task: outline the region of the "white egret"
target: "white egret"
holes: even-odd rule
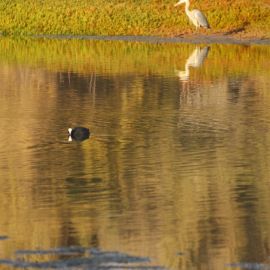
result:
[[[192,67],[196,68],[200,67],[203,63],[208,54],[210,47],[209,48],[208,46],[201,49],[200,47],[196,47],[195,49],[189,57],[186,62],[185,66],[185,70],[183,71],[176,70],[177,74],[181,81],[188,81],[189,77],[189,68]]]
[[[177,6],[183,3],[185,3],[185,11],[190,20],[196,27],[196,29],[199,27],[210,28],[210,26],[206,17],[201,11],[197,9],[189,10],[190,3],[189,0],[180,0],[179,2],[174,5]]]

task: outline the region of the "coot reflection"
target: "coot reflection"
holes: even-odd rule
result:
[[[73,127],[75,128],[70,128],[68,129],[69,135],[69,141],[75,140],[76,141],[82,141],[88,139],[90,136],[90,132],[88,128],[82,127]]]

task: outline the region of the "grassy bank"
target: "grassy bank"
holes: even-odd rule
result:
[[[0,0],[0,31],[5,35],[54,34],[91,35],[150,35],[173,36],[185,33],[192,33],[196,29],[189,23],[184,11],[184,6],[174,7],[175,0],[149,0],[151,1],[141,0],[134,1],[128,0],[124,1],[116,0],[107,1],[101,0],[58,0],[54,1],[50,0]],[[211,25],[212,29],[205,33],[225,33],[229,32],[248,37],[270,37],[270,4],[269,0],[198,0],[191,1],[191,8],[197,8],[202,10],[206,15]]]

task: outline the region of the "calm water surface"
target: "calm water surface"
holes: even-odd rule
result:
[[[0,235],[7,235],[9,239],[0,241],[0,258],[11,258],[16,250],[78,246],[95,247],[104,250],[115,250],[139,256],[149,256],[158,265],[171,269],[228,269],[228,264],[240,262],[268,264],[270,253],[270,46],[248,46],[212,45],[208,47],[184,44],[154,44],[114,41],[38,40],[0,40],[0,213]],[[90,139],[82,142],[68,141],[67,128],[78,125],[89,127],[92,133]]]

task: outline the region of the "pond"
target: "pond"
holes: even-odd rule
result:
[[[269,267],[270,239],[270,46],[173,44],[118,41],[25,39],[19,40],[2,38],[0,44],[0,118],[1,122],[0,173],[0,258],[13,258],[18,250],[47,250],[63,247],[86,247],[150,258],[154,264],[169,269],[259,269]],[[68,127],[83,126],[90,129],[90,138],[83,141],[68,140]]]

